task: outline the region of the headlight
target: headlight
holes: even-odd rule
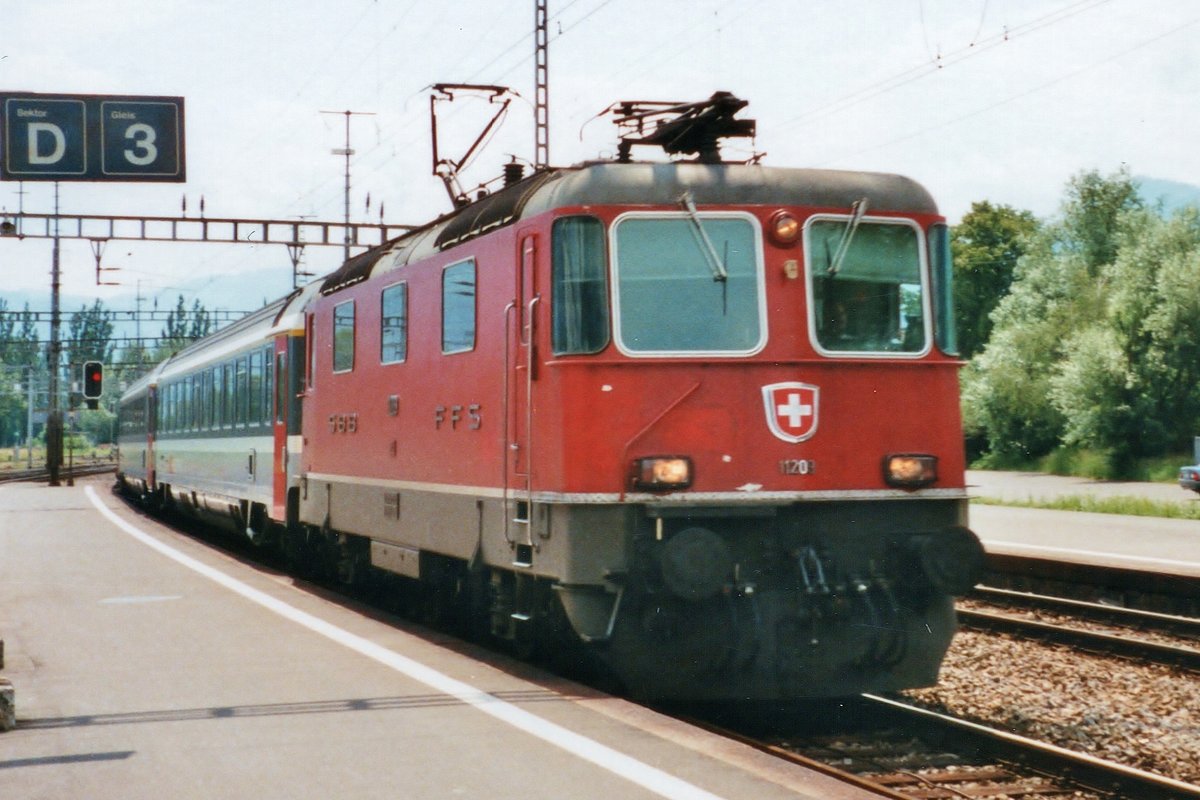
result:
[[[886,483],[893,486],[910,489],[920,488],[933,483],[937,480],[937,458],[931,455],[917,454],[895,454],[884,457],[884,478]]]
[[[638,459],[633,462],[633,484],[635,489],[650,491],[663,491],[688,488],[692,481],[692,464],[690,458],[682,456],[671,456],[669,457],[651,457]]]
[[[775,244],[786,247],[796,242],[800,236],[802,227],[798,219],[789,212],[781,210],[774,213],[770,219],[767,228],[768,236]]]

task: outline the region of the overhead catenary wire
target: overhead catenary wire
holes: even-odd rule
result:
[[[978,116],[1003,105],[1011,103],[1069,80],[1081,74],[1108,63],[1115,61],[1158,42],[1181,33],[1200,23],[1200,17],[1195,17],[1181,24],[1173,25],[1171,29],[1143,40],[1127,48],[1068,72],[960,115],[865,148],[861,148],[822,162],[820,166],[831,166],[846,158],[880,149],[921,136],[931,131],[959,123]]]
[[[1000,32],[978,41],[975,36],[969,44],[948,53],[905,69],[895,74],[862,87],[822,105],[799,114],[778,124],[776,128],[781,131],[812,123],[908,84],[1017,38],[1056,24],[1111,2],[1113,0],[1077,0],[1072,4],[1015,26],[1005,26]]]

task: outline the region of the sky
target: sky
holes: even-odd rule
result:
[[[1056,215],[1066,181],[1084,170],[1113,171],[1200,186],[1200,3],[1188,0],[549,0],[549,161],[562,166],[614,154],[616,130],[601,112],[619,99],[696,101],[724,89],[750,102],[742,116],[758,120],[757,139],[726,148],[726,157],[765,153],[765,164],[903,173],[926,185],[951,223],[982,199],[1049,216]],[[344,184],[345,111],[349,111],[353,219],[417,225],[451,209],[447,192],[431,171],[429,86],[438,82],[506,85],[518,92],[500,128],[461,179],[468,189],[496,177],[510,157],[531,162],[534,155],[534,0],[9,0],[0,29],[0,92],[180,96],[186,101],[186,184],[62,182],[59,201],[62,213],[155,216],[195,215],[202,197],[208,217],[343,219]],[[283,245],[108,243],[100,259],[113,286],[96,286],[96,257],[87,241],[62,241],[63,310],[100,298],[112,309],[172,308],[179,294],[213,308],[253,309],[291,289],[291,262]],[[48,240],[0,240],[0,297],[48,310],[51,249]],[[460,156],[495,109],[478,98],[438,107],[442,153]],[[52,212],[52,183],[2,181],[0,211]],[[307,247],[304,267],[321,274],[341,261],[341,248]]]

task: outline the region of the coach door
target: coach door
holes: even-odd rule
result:
[[[286,520],[286,506],[288,461],[287,434],[289,410],[288,339],[286,335],[276,336],[273,352],[273,393],[272,432],[273,446],[272,469],[272,510],[270,516],[276,520]]]
[[[518,234],[518,257],[517,284],[514,302],[507,308],[506,369],[506,445],[505,494],[507,509],[507,539],[514,544],[514,564],[527,565],[532,564],[532,534],[530,528],[532,509],[534,428],[533,421],[533,389],[537,376],[536,327],[537,311],[540,300],[536,283],[536,234],[530,232]]]
[[[143,465],[145,470],[146,490],[148,494],[156,489],[156,473],[155,448],[157,432],[157,417],[158,413],[157,386],[153,384],[148,387],[145,403],[146,435],[145,448],[143,452]]]

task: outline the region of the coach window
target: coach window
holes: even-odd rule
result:
[[[475,347],[476,318],[475,298],[476,294],[476,266],[474,260],[468,260],[447,267],[443,272],[442,290],[442,350],[444,354],[450,354],[470,351]]]
[[[275,355],[275,396],[274,400],[275,408],[275,423],[283,423],[287,404],[287,392],[288,378],[286,373],[287,365],[287,353],[280,352]]]
[[[383,289],[381,296],[381,364],[401,363],[406,359],[407,341],[407,286],[405,282]]]
[[[597,218],[579,216],[561,218],[555,221],[552,230],[552,343],[554,355],[584,354],[600,352],[609,342],[607,267],[603,225]]]
[[[919,355],[927,350],[927,295],[921,269],[921,244],[918,229],[910,222],[864,221],[848,216],[814,218],[805,230],[810,295],[811,325],[818,350],[828,353]]]
[[[222,394],[221,423],[222,427],[227,429],[232,427],[234,414],[234,369],[233,362],[226,362],[222,367]]]
[[[172,431],[173,427],[174,393],[174,384],[170,384],[164,387],[163,395],[164,403],[163,424],[160,426],[163,432],[168,433]]]
[[[248,360],[246,356],[240,356],[236,361],[235,409],[235,424],[239,427],[244,427],[247,421],[247,407],[249,399],[249,393],[248,389],[249,377]]]
[[[201,430],[202,426],[203,394],[203,373],[200,372],[193,375],[191,379],[191,409],[189,419],[190,427],[195,431]]]
[[[268,345],[262,352],[264,374],[263,379],[261,423],[268,426],[272,420],[272,406],[274,374],[272,363],[273,349]]]
[[[709,211],[707,213],[629,214],[618,219],[613,228],[614,256],[614,314],[617,321],[617,342],[622,351],[634,355],[749,355],[765,346],[765,293],[762,278],[761,238],[757,222],[747,214]]]
[[[355,329],[355,308],[354,301],[348,301],[334,306],[333,317],[333,372],[347,372],[353,369],[354,363]]]
[[[261,423],[263,402],[262,398],[263,378],[263,363],[261,350],[252,352],[249,357],[248,425],[255,426]]]
[[[208,413],[208,426],[209,430],[216,430],[220,427],[221,377],[220,365],[210,369],[209,386]]]

